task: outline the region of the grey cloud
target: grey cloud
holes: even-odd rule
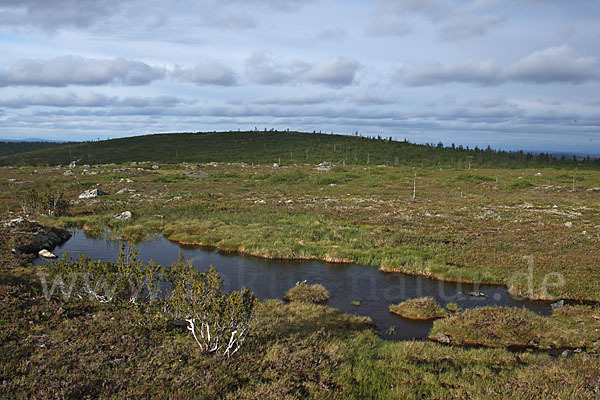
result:
[[[510,66],[506,72],[507,78],[512,80],[526,82],[541,83],[581,83],[599,78],[599,66],[596,58],[592,57],[579,57],[570,47],[563,45],[535,52]]]
[[[290,81],[293,77],[290,70],[274,61],[263,51],[254,52],[245,62],[245,71],[247,76],[253,81],[257,83],[270,85],[271,84],[280,84]]]
[[[218,9],[213,9],[203,12],[201,15],[203,25],[213,28],[224,29],[232,29],[236,30],[245,29],[251,29],[257,27],[258,24],[254,18],[248,14],[244,13],[223,11]]]
[[[505,21],[505,16],[490,15],[488,16],[473,16],[467,17],[463,16],[447,22],[442,28],[440,32],[440,37],[444,40],[455,40],[466,39],[479,36],[484,36],[491,27]]]
[[[384,18],[377,18],[376,20],[372,21],[370,25],[367,27],[366,34],[372,36],[391,36],[402,37],[412,32],[412,28],[403,20],[392,19]]]
[[[338,28],[330,28],[332,29],[327,29],[320,32],[314,37],[317,42],[341,42],[346,37],[347,33],[344,29]]]
[[[439,85],[451,83],[469,83],[483,86],[496,85],[508,82],[520,82],[538,84],[561,83],[568,83],[577,84],[600,79],[600,70],[596,58],[590,57],[579,57],[569,46],[558,46],[535,52],[505,68],[499,66],[490,61],[468,63],[448,66],[440,64],[416,68],[403,67],[395,73],[395,78],[410,86],[420,86]]]
[[[396,100],[390,97],[373,95],[367,94],[358,96],[354,96],[350,101],[356,104],[364,106],[377,105],[385,105],[392,104],[396,103]]]
[[[341,57],[340,57],[322,62],[313,66],[303,74],[303,78],[308,81],[314,83],[321,84],[333,87],[341,87],[349,85],[354,82],[356,72],[360,68],[360,64],[357,60]]]
[[[18,1],[4,1],[0,2],[0,20],[2,24],[19,26],[26,25],[40,26],[44,29],[53,30],[59,27],[68,26],[79,28],[83,28],[90,27],[99,20],[109,17],[118,11],[122,2],[113,0],[22,0]]]
[[[135,108],[154,107],[173,107],[182,104],[189,104],[192,102],[172,96],[142,97],[130,97],[120,98],[116,96],[108,96],[93,92],[78,94],[70,91],[58,93],[41,93],[30,96],[22,96],[10,99],[0,100],[0,106],[8,108],[24,108],[35,106],[64,108],[75,107],[91,108],[110,107],[131,107]]]
[[[381,0],[377,3],[378,7],[367,29],[367,34],[379,36],[404,36],[412,31],[409,22],[410,18],[424,18],[438,25],[440,37],[445,40],[453,40],[466,39],[487,34],[489,28],[503,21],[505,17],[501,11],[503,0],[472,0],[464,2],[453,2],[441,0],[406,0],[402,1],[388,0]]]
[[[405,68],[397,72],[395,76],[410,86],[422,86],[446,84],[451,82],[470,83],[484,86],[497,84],[500,76],[500,68],[489,61],[483,62],[471,62],[459,65],[448,66],[440,64],[428,66],[417,69],[413,68],[411,69]]]
[[[234,86],[238,84],[236,75],[232,69],[225,65],[219,62],[211,60],[206,60],[192,68],[184,68],[176,67],[170,74],[173,78],[181,81],[194,83],[198,85]]]
[[[307,105],[320,104],[334,101],[338,98],[335,94],[319,93],[317,94],[303,95],[287,97],[265,97],[258,99],[253,102],[254,104],[267,105]]]
[[[142,62],[119,58],[110,60],[88,59],[69,55],[43,61],[44,60],[23,59],[16,62],[7,69],[0,70],[0,87],[25,85],[26,86],[44,86],[61,87],[69,85],[103,85],[110,84],[133,85],[145,85],[164,76],[164,69],[152,67]]]
[[[355,75],[360,66],[357,60],[341,57],[339,57],[313,64],[302,61],[296,60],[283,63],[277,62],[270,58],[265,52],[254,52],[246,61],[245,70],[248,77],[251,81],[262,84],[273,85],[278,85],[290,82],[305,82],[333,87],[337,88],[349,85],[354,82]]]
[[[392,12],[402,16],[413,14],[419,14],[428,16],[432,18],[437,18],[447,14],[452,10],[452,6],[449,2],[442,0],[405,0],[401,1],[393,0],[378,0],[378,6],[386,13]]]

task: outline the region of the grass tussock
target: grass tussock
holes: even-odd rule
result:
[[[291,302],[296,302],[313,303],[318,304],[325,303],[329,297],[329,293],[323,285],[319,284],[315,284],[309,285],[305,282],[301,282],[303,283],[298,283],[287,291],[284,296],[284,299]]]
[[[408,319],[421,320],[427,320],[441,318],[445,317],[447,314],[446,312],[433,297],[421,297],[423,298],[410,299],[398,304],[389,307],[389,311]]]

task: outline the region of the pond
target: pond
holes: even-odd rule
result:
[[[377,267],[354,264],[333,264],[317,261],[288,261],[264,259],[195,246],[185,246],[169,241],[160,234],[151,239],[135,245],[140,252],[140,258],[146,262],[150,260],[163,265],[169,265],[177,260],[180,252],[200,270],[205,270],[212,264],[224,280],[225,290],[236,290],[246,285],[260,300],[270,298],[281,299],[286,291],[297,283],[306,280],[308,284],[321,283],[331,292],[327,305],[351,314],[371,317],[379,329],[382,337],[393,340],[420,339],[426,338],[433,323],[408,320],[388,312],[389,306],[411,298],[432,296],[443,306],[449,302],[454,302],[464,309],[489,305],[524,307],[542,315],[551,315],[550,302],[519,301],[511,297],[504,287],[447,282],[422,277],[393,273],[381,273]],[[80,253],[92,258],[116,262],[121,242],[104,238],[89,238],[80,230],[73,230],[71,239],[53,250],[58,257],[67,251],[72,258],[78,257]],[[488,297],[475,297],[464,294],[470,292],[482,292]],[[386,331],[393,326],[395,334],[389,336]],[[38,258],[34,263],[38,265],[46,262]],[[360,302],[357,307],[352,302]]]

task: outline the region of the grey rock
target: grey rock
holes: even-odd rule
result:
[[[569,221],[570,222],[566,222],[564,225],[565,227],[570,228],[573,226],[573,223]]]
[[[153,170],[157,170],[161,167],[159,165],[155,164],[153,166],[152,164],[152,168]]]
[[[68,170],[64,172],[63,175],[66,176],[71,176],[75,173],[72,172],[74,171]]]

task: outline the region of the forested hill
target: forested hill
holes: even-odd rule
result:
[[[65,145],[65,143],[57,142],[35,141],[4,141],[0,140],[0,157],[18,153],[29,152],[41,149],[46,149],[55,147]]]
[[[209,132],[156,134],[93,142],[72,143],[56,147],[0,157],[0,165],[48,165],[67,164],[74,160],[86,164],[121,163],[136,161],[151,161],[165,163],[191,162],[195,163],[216,162],[241,162],[258,164],[277,163],[284,165],[309,163],[314,164],[324,161],[352,165],[396,165],[424,167],[468,168],[469,164],[478,168],[505,168],[546,167],[600,169],[600,159],[589,158],[581,160],[563,157],[558,158],[548,154],[535,154],[520,152],[496,151],[492,149],[471,149],[440,144],[420,145],[383,138],[371,138],[313,133],[267,131],[250,131],[246,132]]]

